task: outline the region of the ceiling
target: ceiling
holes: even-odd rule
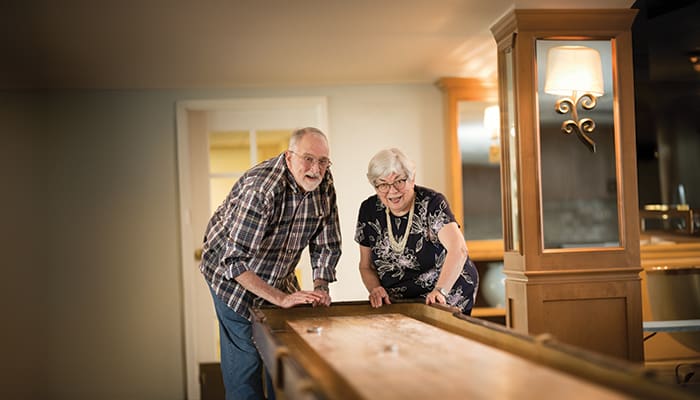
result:
[[[0,37],[0,50],[4,60],[0,65],[0,88],[88,88],[92,89],[189,88],[216,88],[381,83],[433,82],[444,75],[496,79],[496,45],[488,28],[511,8],[629,8],[634,2],[630,0],[421,0],[64,0],[23,0],[4,4],[0,13],[0,25],[5,32]]]

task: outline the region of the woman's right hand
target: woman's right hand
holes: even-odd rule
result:
[[[371,306],[375,308],[381,307],[384,303],[391,304],[389,296],[383,286],[377,286],[370,291],[369,298]]]

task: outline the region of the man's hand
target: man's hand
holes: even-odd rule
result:
[[[316,291],[298,291],[291,294],[287,294],[278,305],[283,308],[290,308],[302,304],[313,304],[314,306],[324,301],[324,296],[324,295]],[[328,304],[330,304],[330,296],[325,295],[328,299]]]
[[[318,284],[320,285],[315,285],[314,289],[314,293],[320,294],[321,299],[313,303],[313,306],[331,306],[331,298],[329,293],[329,289],[327,284]]]
[[[319,278],[315,278],[314,281],[314,292],[321,296],[320,300],[313,303],[313,307],[320,306],[331,306],[331,299],[329,291],[329,285],[327,281]]]

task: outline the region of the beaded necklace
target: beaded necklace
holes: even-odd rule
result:
[[[385,207],[386,218],[388,229],[388,235],[390,246],[394,252],[402,253],[406,246],[411,227],[414,214],[415,196],[414,197],[410,208],[407,227],[405,232],[400,243],[394,237],[389,208]]]

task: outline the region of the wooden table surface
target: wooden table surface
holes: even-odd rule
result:
[[[386,314],[342,316],[288,320],[287,324],[299,338],[318,354],[332,369],[355,389],[360,398],[373,399],[556,399],[624,399],[630,397],[605,387],[583,380],[467,338],[446,331],[402,314]]]

